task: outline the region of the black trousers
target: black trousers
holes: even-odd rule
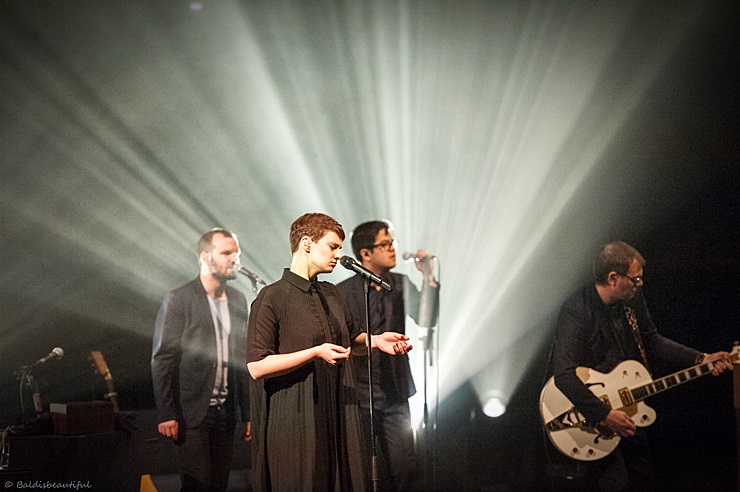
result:
[[[380,409],[374,409],[376,441],[376,449],[378,457],[378,491],[408,491],[419,490],[413,432],[408,401],[399,403],[386,404]],[[368,454],[370,457],[372,450],[369,439],[370,431],[370,413],[367,404],[362,404],[363,424],[365,430]]]
[[[178,447],[178,452],[182,482],[182,491],[223,491],[227,490],[233,452],[235,420],[227,417],[225,408],[211,406],[199,427],[186,430],[185,440]]]
[[[551,474],[553,478],[552,487],[554,491],[581,492],[637,492],[654,490],[654,478],[646,432],[644,428],[638,428],[634,436],[629,438],[622,438],[616,449],[608,456],[599,460],[591,462],[576,461],[559,454],[554,448],[547,443],[550,457]]]

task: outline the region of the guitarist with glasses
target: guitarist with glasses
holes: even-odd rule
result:
[[[726,370],[732,370],[728,352],[705,354],[661,336],[653,323],[642,293],[644,258],[631,246],[618,240],[601,246],[595,258],[593,268],[594,281],[577,292],[564,303],[559,315],[551,360],[551,369],[555,385],[585,419],[585,424],[622,437],[615,451],[598,460],[578,462],[579,484],[586,490],[617,491],[654,490],[652,467],[644,427],[638,427],[627,412],[612,408],[599,398],[578,376],[577,368],[586,367],[605,374],[610,372],[620,363],[627,360],[636,360],[650,370],[651,364],[660,361],[681,368],[714,361],[711,372],[715,376]]]

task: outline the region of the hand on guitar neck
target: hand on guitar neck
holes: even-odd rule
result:
[[[733,370],[733,365],[730,359],[730,353],[725,351],[721,351],[710,354],[704,354],[704,356],[700,362],[701,364],[705,364],[712,361],[716,361],[713,366],[711,373],[714,377],[726,370]]]

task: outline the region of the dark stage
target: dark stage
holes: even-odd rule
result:
[[[0,428],[35,420],[31,388],[21,386],[18,370],[61,346],[66,354],[32,369],[45,413],[51,403],[100,400],[109,388],[87,361],[91,350],[103,352],[129,426],[123,459],[135,473],[152,474],[166,491],[176,471],[171,447],[156,436],[150,362],[154,321],[165,293],[197,276],[195,242],[203,231],[219,226],[239,233],[243,264],[273,282],[289,264],[288,227],[303,212],[320,211],[336,217],[348,231],[364,220],[386,217],[395,223],[401,251],[430,250],[441,260],[441,311],[429,399],[437,419],[436,432],[421,450],[435,490],[536,491],[552,488],[538,410],[558,308],[568,295],[589,278],[592,256],[600,243],[620,239],[634,245],[646,259],[644,295],[661,334],[706,353],[729,349],[740,336],[740,76],[740,4],[735,1],[659,2],[554,2],[410,1],[388,2],[111,2],[4,0],[0,4],[0,384]],[[647,400],[659,415],[648,431],[657,481],[662,491],[738,491],[738,434],[732,375],[702,378]],[[483,415],[480,396],[489,389],[506,394],[506,412],[496,419]],[[249,448],[239,443],[232,486],[247,486]],[[418,389],[422,387],[421,343],[413,326],[412,366]],[[89,473],[81,463],[58,464],[45,466],[54,473]],[[254,300],[251,284],[242,277],[232,284]],[[337,283],[350,273],[337,271],[321,279]],[[27,432],[49,437],[49,427]]]

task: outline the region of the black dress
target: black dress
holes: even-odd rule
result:
[[[364,449],[352,364],[346,363],[331,365],[322,360],[315,360],[284,375],[252,382],[251,401],[253,434],[252,451],[254,490],[278,491],[319,490],[366,490],[369,486],[366,455]],[[282,279],[262,290],[252,305],[247,338],[247,362],[258,361],[272,354],[291,353],[329,342],[346,347],[361,333],[332,283],[309,281],[285,269]]]

